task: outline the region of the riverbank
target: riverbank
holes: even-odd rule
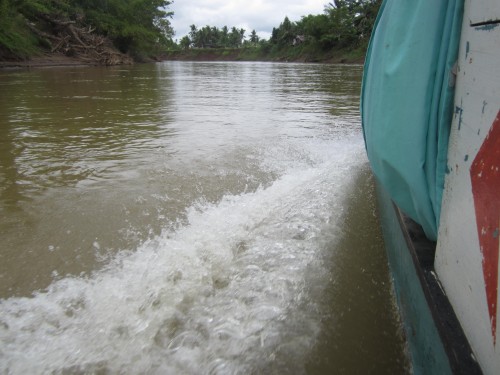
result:
[[[75,57],[69,57],[62,54],[56,53],[51,53],[49,54],[44,54],[39,56],[35,56],[29,59],[23,60],[12,60],[0,61],[0,69],[5,68],[26,68],[39,67],[62,66],[91,66],[97,64],[90,62],[90,61]]]
[[[364,61],[364,51],[324,51],[321,53],[308,53],[307,51],[290,49],[273,54],[269,53],[265,53],[261,50],[256,48],[247,48],[245,49],[195,49],[170,51],[162,55],[155,59],[148,60],[147,62],[160,61],[257,61],[280,62],[321,63],[331,63],[362,64]],[[19,68],[33,68],[63,66],[94,66],[101,65],[98,61],[80,56],[67,56],[61,53],[44,53],[25,60],[8,60],[0,61],[0,69]],[[131,58],[127,61],[120,61],[117,65],[129,65],[134,63]]]
[[[61,53],[51,53],[47,52],[39,55],[36,55],[24,60],[8,59],[0,61],[0,69],[19,68],[51,67],[60,66],[62,67],[67,66],[93,66],[104,65],[97,60],[88,57],[83,55],[75,56],[67,56]],[[113,64],[104,64],[107,65],[131,65],[135,62],[125,55],[121,54],[120,56],[125,56],[125,58],[116,59],[117,62]]]
[[[286,48],[276,51],[266,51],[260,48],[252,48],[230,49],[225,48],[213,49],[194,49],[170,51],[162,56],[161,60],[190,61],[258,61],[281,62],[323,63],[347,63],[362,64],[364,61],[365,49],[349,50],[320,50],[308,48],[303,48],[300,46]]]

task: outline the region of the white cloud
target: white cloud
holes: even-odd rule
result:
[[[199,28],[209,25],[220,28],[224,26],[241,28],[245,29],[247,37],[253,28],[261,38],[269,38],[273,27],[277,27],[287,15],[291,21],[298,21],[303,16],[322,13],[325,5],[328,4],[328,0],[259,0],[250,1],[236,0],[191,0],[176,0],[168,9],[175,13],[171,21],[176,34],[174,39],[179,39],[189,33],[190,25],[194,24]]]

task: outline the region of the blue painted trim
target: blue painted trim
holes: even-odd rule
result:
[[[396,296],[406,333],[413,366],[414,375],[475,374],[482,374],[480,367],[475,360],[468,342],[448,300],[441,287],[433,268],[435,248],[435,243],[427,240],[420,226],[409,219],[405,218],[394,204],[381,184],[377,184],[377,193],[381,223],[390,267],[394,282]]]

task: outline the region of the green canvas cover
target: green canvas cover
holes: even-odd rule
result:
[[[457,58],[463,11],[463,0],[383,0],[366,56],[361,99],[361,109],[363,129],[368,157],[373,171],[377,179],[384,187],[401,210],[422,226],[429,239],[436,241],[447,160],[448,137],[453,113],[454,76],[453,71]]]

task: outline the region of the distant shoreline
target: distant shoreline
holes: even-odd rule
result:
[[[315,53],[310,54],[306,53],[292,54],[289,52],[294,52],[293,48],[288,50],[284,50],[281,54],[275,55],[261,53],[258,49],[192,49],[180,51],[172,51],[162,56],[161,60],[186,61],[251,61],[274,62],[320,63],[326,63],[339,64],[343,63],[350,64],[364,64],[364,54],[355,53],[351,53],[344,51],[329,51],[321,54]]]
[[[156,59],[152,59],[144,62],[179,61],[246,61],[279,62],[314,63],[335,64],[363,64],[365,58],[357,56],[351,57],[342,54],[336,55],[316,56],[300,56],[293,58],[282,56],[276,56],[272,57],[261,55],[253,55],[244,50],[203,50],[178,51],[173,51],[161,56]],[[99,62],[77,57],[71,57],[58,53],[48,53],[39,56],[35,56],[26,60],[12,60],[0,61],[0,70],[11,69],[55,67],[100,66]]]
[[[33,57],[25,60],[8,60],[0,61],[0,70],[20,68],[32,68],[55,67],[84,66],[101,66],[97,61],[90,60],[83,57],[71,57],[58,53],[47,53],[42,55]]]

